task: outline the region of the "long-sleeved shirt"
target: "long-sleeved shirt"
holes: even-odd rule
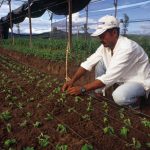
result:
[[[111,51],[108,47],[104,47],[103,44],[96,50],[96,52],[89,57],[87,59],[85,62],[81,63],[81,67],[85,68],[85,69],[90,71],[99,61],[102,57],[105,67],[106,65],[106,73],[101,76],[100,76],[95,79],[101,80],[106,86],[110,86],[111,85],[118,82],[131,82],[129,81],[141,83],[144,87],[146,91],[150,91],[150,66],[149,59],[142,47],[135,42],[125,37],[121,36],[120,35],[115,46],[113,50],[113,54],[112,56]]]

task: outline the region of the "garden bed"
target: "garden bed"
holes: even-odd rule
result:
[[[150,124],[149,117],[141,116],[126,108],[122,108],[115,105],[113,101],[109,101],[104,98],[98,100],[89,95],[81,96],[70,96],[65,93],[62,93],[61,88],[64,82],[64,80],[59,76],[49,74],[27,66],[1,54],[0,57],[0,98],[1,102],[0,109],[0,149],[31,150],[74,150],[111,150],[109,149],[117,150],[140,149],[147,150],[150,146]]]

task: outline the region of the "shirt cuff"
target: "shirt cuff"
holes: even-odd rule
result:
[[[80,66],[89,71],[93,70],[91,69],[93,68],[88,66],[90,65],[87,65],[87,64],[83,62],[83,64],[82,62]]]

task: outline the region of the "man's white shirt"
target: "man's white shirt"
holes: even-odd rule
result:
[[[102,59],[104,64],[106,68],[106,73],[101,76],[100,76],[95,79],[101,80],[106,86],[110,86],[114,83],[121,82],[136,82],[141,83],[144,87],[146,91],[150,90],[150,66],[149,59],[142,47],[135,42],[125,37],[121,36],[120,35],[113,51],[113,56],[110,49],[103,46],[103,44],[98,48],[94,54],[87,58],[87,60],[82,63],[81,62],[81,67],[85,68],[87,70],[91,71],[94,66]]]

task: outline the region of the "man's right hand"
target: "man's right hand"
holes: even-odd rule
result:
[[[71,79],[70,81],[68,81],[63,85],[62,90],[63,92],[67,90],[69,88],[73,86],[73,83]]]

